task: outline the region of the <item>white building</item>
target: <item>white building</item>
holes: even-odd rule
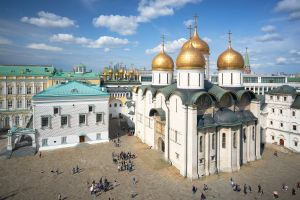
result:
[[[284,146],[290,149],[295,151],[300,152],[300,144],[299,146],[300,138],[300,95],[295,88],[287,85],[283,85],[266,93],[265,98],[265,103],[262,110],[261,115],[262,127],[264,132],[266,143],[273,143]]]
[[[207,45],[202,45],[203,41],[199,42],[196,26],[194,36],[184,44],[176,60],[177,82],[173,82],[174,63],[166,53],[163,47],[161,52],[153,59],[152,64],[153,74],[152,85],[135,87],[133,91],[133,100],[135,104],[135,134],[145,143],[162,152],[165,159],[179,170],[181,175],[192,179],[196,179],[217,172],[230,172],[239,170],[243,164],[260,158],[260,124],[258,120],[260,109],[260,102],[256,100],[253,92],[244,90],[243,85],[243,72],[244,62],[242,56],[229,45],[228,49],[219,56],[218,63],[219,76],[224,78],[220,80],[221,86],[214,85],[205,79],[206,68],[208,59],[202,54],[209,55],[201,50]]]
[[[58,85],[47,89],[33,97],[33,129],[35,129],[37,134],[36,140],[37,146],[40,150],[56,149],[57,148],[74,146],[82,142],[91,143],[97,143],[109,141],[108,133],[109,121],[109,111],[108,104],[110,95],[97,85],[89,85],[85,83],[73,81]]]

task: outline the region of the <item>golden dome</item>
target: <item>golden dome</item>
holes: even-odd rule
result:
[[[154,57],[152,61],[152,70],[157,71],[173,71],[174,69],[174,63],[171,57],[162,50],[159,54]]]
[[[231,40],[230,35],[231,33],[229,31],[229,46],[227,50],[220,54],[219,58],[218,56],[217,64],[218,70],[243,70],[244,68],[244,60],[242,55],[238,52],[234,50],[231,46]]]
[[[119,73],[122,74],[124,73],[124,70],[122,69],[120,69]]]
[[[113,73],[113,70],[111,69],[109,69],[108,73]]]
[[[202,53],[207,54],[211,54],[208,52],[210,52],[208,44],[198,36],[197,30],[196,26],[194,32],[194,33],[190,40],[186,41],[182,47],[182,50],[188,48],[189,44],[190,41],[191,41],[194,47],[194,48],[199,49]]]
[[[188,46],[184,49],[182,49],[178,56],[176,60],[176,68],[179,69],[204,69],[206,64],[205,59],[200,50],[196,48],[194,48],[192,42],[190,41]]]

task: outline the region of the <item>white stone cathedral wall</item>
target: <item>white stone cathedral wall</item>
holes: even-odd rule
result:
[[[239,70],[219,70],[218,73],[218,85],[222,87],[239,87],[243,86],[243,71]],[[232,81],[231,79],[232,76]]]
[[[168,85],[172,83],[173,73],[173,71],[152,71],[152,85]]]
[[[204,69],[200,69],[202,70],[177,70],[177,86],[178,88],[189,89],[187,88],[194,89],[203,89],[204,87]]]
[[[122,113],[122,102],[118,99],[111,99],[109,102],[109,104],[112,106],[109,106],[109,114],[111,114],[112,118],[119,118],[119,114]],[[116,103],[116,108],[115,106]]]

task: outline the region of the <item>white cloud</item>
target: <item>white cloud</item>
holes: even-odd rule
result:
[[[125,48],[122,50],[126,51],[130,51],[130,48]]]
[[[130,43],[128,39],[124,39],[107,36],[102,36],[97,39],[98,40],[93,40],[88,38],[82,37],[74,37],[73,35],[69,34],[65,34],[59,33],[61,34],[56,34],[51,36],[50,39],[50,41],[55,42],[60,42],[78,44],[86,47],[93,48],[108,48],[117,47],[129,44]]]
[[[276,63],[279,64],[286,64],[287,60],[287,58],[283,57],[280,57],[276,58]]]
[[[272,25],[267,25],[265,26],[264,26],[260,29],[264,32],[274,32],[276,29],[276,27]]]
[[[12,44],[12,41],[8,39],[1,37],[0,38],[0,45],[7,45]]]
[[[300,55],[300,51],[295,49],[293,49],[288,52],[291,54],[296,55]]]
[[[282,36],[277,33],[267,33],[261,36],[257,37],[257,41],[262,42],[278,41],[282,41],[283,40]]]
[[[135,33],[138,26],[137,19],[135,16],[131,16],[127,17],[128,16],[112,15],[107,16],[103,15],[101,15],[98,17],[93,19],[93,23],[95,27],[105,27],[109,29],[110,31],[119,33],[121,35],[131,35]]]
[[[293,11],[300,10],[300,0],[282,0],[278,2],[275,8],[275,11],[282,12],[282,11],[287,12]]]
[[[109,48],[104,48],[104,52],[108,52],[112,50]]]
[[[66,42],[78,44],[83,45],[89,45],[91,42],[91,40],[84,37],[74,37],[73,35],[69,34],[63,34],[59,33],[61,34],[56,34],[50,37],[50,41],[59,42]]]
[[[130,35],[135,34],[140,22],[141,23],[148,22],[152,20],[161,16],[168,16],[174,14],[174,9],[178,9],[189,3],[194,3],[202,1],[200,0],[163,0],[165,1],[157,0],[140,0],[139,4],[137,9],[140,15],[135,16],[131,16],[109,15],[101,15],[98,17],[93,19],[93,23],[95,27],[107,27],[110,31],[115,32],[121,35]]]
[[[77,26],[74,20],[72,20],[66,17],[62,17],[50,12],[41,11],[37,13],[38,17],[23,17],[21,18],[21,22],[23,22],[35,25],[41,27],[53,27],[64,28],[68,27]]]
[[[202,39],[208,43],[211,43],[212,41],[212,39],[207,37],[203,37]]]
[[[286,18],[289,20],[299,20],[300,18],[300,0],[282,0],[278,2],[275,8],[275,11],[280,12],[285,12],[289,13],[289,16]]]
[[[173,53],[179,50],[182,46],[182,45],[188,40],[184,38],[180,38],[180,39],[172,41],[167,41],[165,44],[165,51],[168,53]],[[146,54],[152,54],[157,53],[161,51],[161,45],[157,45],[157,46],[151,49],[146,49]]]
[[[63,49],[59,47],[51,46],[47,45],[43,43],[30,43],[32,44],[28,44],[27,47],[28,48],[41,50],[52,51],[62,51]]]

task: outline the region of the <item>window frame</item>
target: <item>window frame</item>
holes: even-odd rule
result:
[[[226,133],[222,133],[222,148],[225,149],[226,147]]]
[[[103,123],[104,122],[103,117],[103,113],[102,112],[100,113],[96,113],[96,123]],[[98,119],[98,115],[101,115],[101,120],[99,122]]]
[[[68,123],[69,117],[68,115],[61,115],[60,119],[61,118],[61,127],[65,127],[69,126],[69,121]],[[66,124],[63,124],[62,121],[63,123],[63,118],[65,118],[66,116]]]
[[[88,124],[87,123],[87,114],[79,114],[79,121],[78,121],[80,126]],[[84,122],[83,123],[79,122],[81,121],[81,116],[84,116]]]
[[[50,117],[48,116],[41,116],[41,128],[43,129],[51,127],[50,126]],[[47,125],[43,125],[43,119],[47,119]]]
[[[42,139],[42,146],[48,146],[48,140],[49,139],[46,138]]]
[[[61,136],[61,144],[67,144],[67,136],[63,136],[62,138]]]

